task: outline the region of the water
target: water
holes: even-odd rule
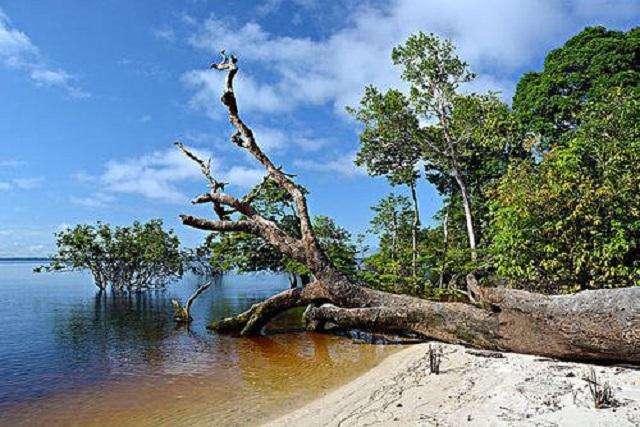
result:
[[[171,298],[185,299],[203,280],[190,275],[162,291],[124,295],[98,292],[89,275],[82,273],[31,273],[37,263],[0,261],[0,418],[0,425],[36,424],[57,425],[81,424],[154,425],[161,423],[234,425],[257,424],[299,406],[375,365],[395,348],[391,347],[360,344],[335,336],[290,331],[297,321],[281,319],[267,336],[247,339],[210,333],[205,327],[211,320],[236,313],[289,286],[287,277],[273,274],[229,276],[217,281],[192,306],[194,321],[190,326],[176,326],[172,319]],[[289,333],[279,333],[278,327],[287,329]]]

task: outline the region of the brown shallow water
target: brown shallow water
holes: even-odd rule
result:
[[[81,274],[33,275],[33,264],[0,261],[0,306],[13,308],[0,313],[0,426],[31,425],[216,425],[256,425],[301,406],[331,389],[346,382],[374,366],[397,348],[392,345],[360,344],[343,337],[306,333],[299,330],[299,311],[288,313],[273,324],[267,336],[249,339],[211,333],[204,328],[210,321],[244,310],[253,303],[288,287],[288,278],[275,275],[226,276],[216,282],[192,307],[194,321],[189,328],[177,327],[172,320],[171,298],[185,299],[203,279],[196,277],[187,277],[164,291],[130,294],[97,293],[89,276]]]
[[[253,338],[240,338],[224,337],[229,345],[226,362],[221,365],[215,357],[202,356],[202,360],[194,361],[194,372],[189,372],[188,363],[179,367],[165,366],[165,375],[146,378],[124,379],[103,384],[82,387],[54,395],[38,402],[15,406],[0,417],[4,425],[134,425],[138,426],[165,425],[215,425],[220,426],[257,425],[297,408],[377,365],[386,356],[396,351],[398,346],[386,345],[360,344],[342,337],[300,332]]]

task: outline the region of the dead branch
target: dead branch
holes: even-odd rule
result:
[[[177,300],[172,298],[171,302],[174,308],[174,320],[178,323],[189,323],[193,320],[190,314],[190,310],[191,306],[197,297],[201,295],[204,291],[210,287],[211,282],[206,282],[197,288],[197,289],[187,300],[186,304],[184,306]]]
[[[221,71],[226,71],[225,86],[221,101],[227,108],[229,118],[236,131],[231,137],[233,143],[245,149],[266,169],[268,176],[289,193],[294,200],[300,220],[300,228],[307,259],[313,261],[312,271],[326,267],[328,260],[320,249],[313,230],[308,210],[306,198],[302,190],[283,172],[281,167],[276,167],[266,154],[261,150],[257,143],[252,130],[248,127],[240,117],[233,85],[235,76],[238,71],[237,60],[235,56],[226,54],[224,49],[221,53],[221,61],[217,63],[212,63],[211,68]]]

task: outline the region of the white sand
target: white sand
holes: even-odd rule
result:
[[[592,365],[561,362],[532,356],[505,353],[503,358],[489,358],[468,354],[469,350],[459,346],[443,345],[444,354],[440,375],[429,374],[428,344],[419,344],[395,354],[386,359],[378,366],[352,382],[269,424],[271,426],[364,426],[375,425],[472,426],[515,425],[564,426],[640,426],[640,370],[618,367],[595,366],[598,381],[609,383],[620,406],[606,409],[594,409],[587,382],[583,380]]]

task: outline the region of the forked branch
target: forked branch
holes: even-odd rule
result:
[[[223,49],[220,62],[212,63],[210,68],[220,71],[226,71],[225,83],[221,102],[225,105],[231,123],[236,131],[231,137],[231,142],[248,151],[265,169],[267,173],[262,183],[247,195],[240,199],[223,193],[224,184],[215,180],[211,174],[210,163],[203,161],[181,144],[176,144],[184,153],[198,164],[210,183],[211,191],[194,199],[193,204],[212,203],[220,221],[210,221],[190,216],[182,216],[183,223],[197,228],[221,231],[234,231],[238,229],[259,235],[287,255],[297,260],[303,260],[313,272],[323,270],[329,263],[324,253],[320,248],[313,231],[304,191],[291,179],[292,175],[283,172],[281,167],[277,167],[261,149],[257,143],[253,132],[240,117],[234,90],[234,79],[238,71],[236,56],[226,54]],[[250,204],[260,195],[261,186],[270,179],[290,194],[295,204],[300,223],[301,239],[294,238],[283,231],[274,223],[263,218]],[[246,217],[238,221],[231,221],[230,215],[237,212]],[[232,208],[226,211],[223,206]]]
[[[201,295],[204,291],[210,287],[211,282],[206,282],[197,288],[197,290],[188,298],[186,304],[183,306],[177,299],[172,299],[171,302],[174,308],[174,321],[178,323],[189,323],[193,320],[190,314],[190,309],[193,303],[197,297]]]

